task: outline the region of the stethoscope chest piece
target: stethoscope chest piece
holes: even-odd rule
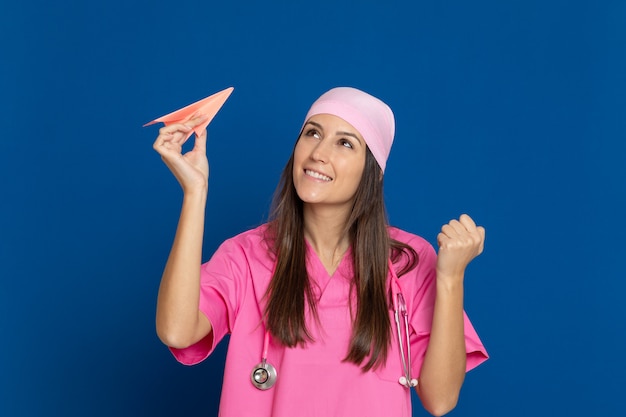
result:
[[[256,365],[253,369],[251,373],[251,381],[253,385],[257,388],[261,390],[266,390],[271,388],[275,384],[277,377],[277,372],[275,368],[264,360],[262,362]]]

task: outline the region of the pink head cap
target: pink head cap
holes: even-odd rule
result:
[[[350,124],[360,133],[383,172],[386,166],[386,161],[389,155],[394,137],[395,129],[394,115],[390,107],[377,98],[362,91],[351,87],[337,87],[326,92],[313,103],[306,116],[305,121],[308,121],[310,117],[320,114],[330,114],[341,118]]]

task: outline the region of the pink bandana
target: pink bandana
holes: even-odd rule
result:
[[[328,91],[315,101],[306,115],[305,122],[314,115],[323,114],[330,114],[341,118],[354,127],[361,135],[384,173],[388,156],[394,139],[395,125],[393,112],[384,102],[360,90],[349,87],[338,87]]]

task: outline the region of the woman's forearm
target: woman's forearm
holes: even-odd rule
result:
[[[447,279],[438,275],[437,282],[437,289],[430,340],[420,374],[419,383],[416,389],[425,409],[434,415],[442,415],[453,409],[456,405],[461,387],[464,381],[466,366],[466,353],[464,335],[463,302],[463,279]]]
[[[159,337],[166,345],[177,348],[184,348],[198,341],[208,334],[211,330],[210,324],[206,318],[199,310],[200,276],[200,269],[202,258],[202,248],[207,192],[203,190],[185,192],[179,221],[175,237],[162,278],[158,295],[156,321],[157,333]]]

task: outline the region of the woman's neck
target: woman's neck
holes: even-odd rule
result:
[[[309,205],[304,205],[304,235],[307,240],[318,256],[331,276],[333,274],[350,245],[350,239],[345,227],[349,212],[332,208],[313,207]]]

